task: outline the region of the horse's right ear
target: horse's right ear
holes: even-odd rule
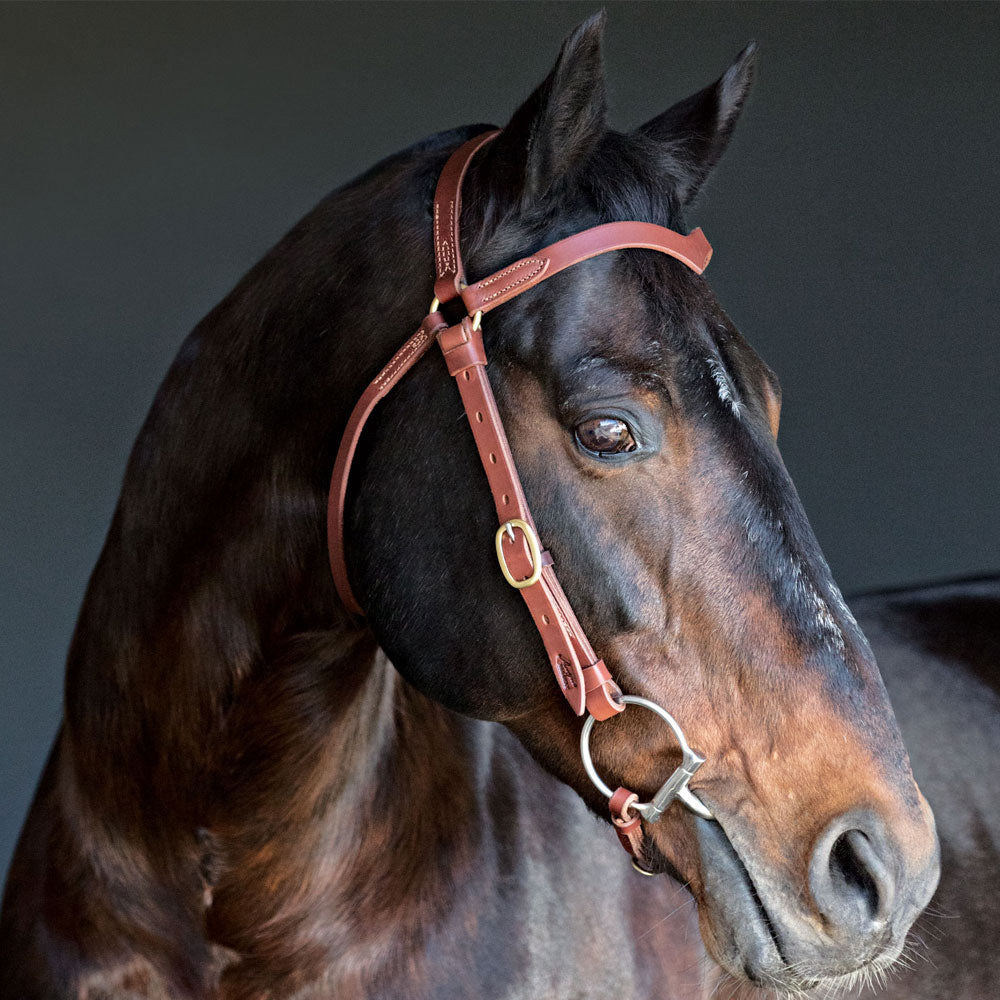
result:
[[[680,201],[684,206],[694,199],[725,150],[744,105],[752,82],[757,50],[756,42],[752,42],[746,46],[726,72],[713,84],[683,100],[641,127],[637,132],[660,144],[670,164],[670,172],[674,176]]]
[[[601,47],[606,15],[601,11],[580,24],[565,40],[555,66],[543,82],[515,113],[501,134],[490,147],[490,172],[494,180],[494,192],[510,207],[524,208],[550,191],[556,183],[571,173],[588,158],[604,131],[606,101]]]

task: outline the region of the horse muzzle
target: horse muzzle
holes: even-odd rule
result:
[[[744,849],[743,856],[736,850],[717,812],[715,821],[694,820],[702,870],[703,898],[699,899],[703,922],[708,924],[706,942],[715,959],[732,974],[743,976],[758,985],[801,990],[817,984],[827,985],[864,969],[885,969],[900,956],[908,929],[933,895],[939,876],[939,855],[936,838],[931,856],[912,870],[902,849],[873,811],[854,810],[834,819],[815,840],[803,886],[786,886]]]

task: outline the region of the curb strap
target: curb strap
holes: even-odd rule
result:
[[[433,240],[437,278],[429,316],[370,384],[353,409],[342,437],[332,474],[327,525],[331,569],[336,589],[345,607],[355,615],[363,612],[350,587],[344,551],[344,514],[350,466],[364,425],[378,401],[384,397],[437,339],[460,394],[501,523],[494,540],[503,577],[521,593],[541,637],[561,691],[577,716],[589,713],[600,722],[624,710],[622,695],[602,660],[596,656],[557,579],[551,555],[543,549],[520,482],[485,367],[486,357],[479,327],[482,315],[566,268],[600,254],[628,248],[651,249],[673,257],[700,275],[710,260],[712,249],[699,228],[686,236],[654,224],[632,221],[601,224],[559,241],[471,285],[466,284],[459,243],[462,181],[475,154],[500,133],[494,130],[467,141],[450,156],[437,182],[433,212]],[[460,298],[468,314],[456,325],[448,326],[439,308]],[[619,811],[628,837],[640,836],[637,818],[627,819],[627,803]]]

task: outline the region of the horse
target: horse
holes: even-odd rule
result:
[[[667,707],[705,761],[690,784],[711,820],[674,804],[639,833],[646,876],[633,871],[615,839],[607,801],[589,780],[579,752],[581,721],[563,700],[521,600],[496,569],[491,498],[462,407],[440,356],[424,355],[377,408],[358,445],[344,504],[345,562],[363,617],[337,599],[326,558],[326,502],[334,458],[354,402],[425,312],[433,283],[432,192],[446,160],[485,125],[443,131],[389,158],[321,201],[184,340],[138,436],[106,542],[89,582],[68,657],[64,717],[11,864],[0,920],[3,1000],[332,997],[706,997],[729,976],[737,990],[829,988],[888,970],[939,881],[939,849],[933,813],[918,787],[871,648],[836,587],[777,449],[781,394],[777,378],[741,336],[701,277],[675,259],[632,248],[574,265],[489,315],[482,325],[492,387],[526,496],[573,608],[621,690]],[[607,126],[599,14],[568,36],[551,72],[468,168],[459,223],[469,275],[487,275],[547,243],[601,222],[637,220],[677,229],[727,145],[750,88],[756,52],[749,46],[717,81],[627,134]],[[680,758],[676,737],[655,714],[632,708],[599,724],[591,750],[598,771],[648,799]]]

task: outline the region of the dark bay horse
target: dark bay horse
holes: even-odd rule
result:
[[[324,539],[326,495],[338,441],[355,399],[426,311],[433,276],[430,207],[435,180],[450,152],[484,125],[443,133],[389,159],[321,202],[185,340],[136,443],[107,541],[90,582],[68,660],[65,717],[16,852],[0,917],[0,998],[48,998],[707,997],[724,969],[738,986],[798,989],[847,983],[891,965],[938,882],[938,843],[931,811],[918,789],[870,646],[838,593],[777,450],[779,383],[726,317],[705,282],[675,261],[632,249],[573,266],[494,313],[484,325],[492,383],[531,506],[576,612],[622,689],[666,705],[707,760],[692,785],[716,818],[704,821],[675,806],[644,832],[657,879],[635,874],[611,833],[606,804],[586,778],[578,751],[580,722],[564,705],[522,604],[495,567],[491,502],[457,396],[439,356],[425,356],[381,405],[360,443],[347,501],[347,566],[367,619],[350,616],[334,597]],[[628,135],[606,127],[598,16],[570,35],[553,70],[469,171],[462,223],[469,274],[486,275],[547,242],[600,222],[632,218],[684,230],[684,213],[724,151],[750,85],[754,53],[748,49],[719,80]],[[664,726],[630,710],[597,733],[594,757],[602,772],[648,796],[679,756]]]

